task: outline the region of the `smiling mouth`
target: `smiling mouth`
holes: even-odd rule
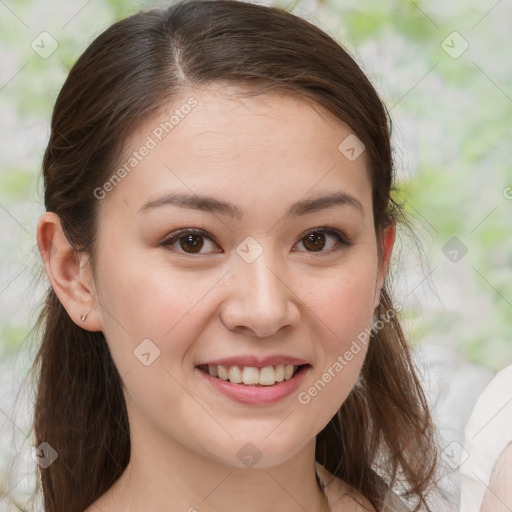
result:
[[[234,384],[241,384],[249,386],[272,386],[281,382],[292,379],[296,374],[304,368],[311,366],[308,364],[301,365],[283,364],[261,368],[253,367],[246,367],[235,365],[232,366],[203,364],[196,367],[200,370],[214,378],[230,382]]]

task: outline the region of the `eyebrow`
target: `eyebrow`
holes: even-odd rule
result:
[[[164,206],[174,206],[184,208],[194,209],[223,215],[239,219],[243,216],[242,210],[237,206],[231,203],[219,200],[213,197],[194,194],[170,193],[159,198],[148,202],[141,207],[138,213],[142,213],[148,210]],[[286,213],[286,215],[299,216],[315,212],[336,206],[348,206],[356,208],[363,216],[364,212],[361,202],[353,196],[343,191],[339,191],[313,199],[303,199],[293,204]]]

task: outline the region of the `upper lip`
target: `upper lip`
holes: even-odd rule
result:
[[[209,360],[199,364],[215,366],[216,365],[231,366],[254,367],[260,368],[282,364],[290,364],[298,366],[309,364],[306,360],[286,355],[277,355],[262,357],[252,355],[238,356],[233,356],[219,359]]]

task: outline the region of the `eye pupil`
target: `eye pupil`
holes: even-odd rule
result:
[[[190,234],[185,236],[180,239],[180,245],[182,249],[186,252],[196,253],[200,251],[203,246],[203,239],[201,235],[194,234]],[[190,246],[191,250],[187,250],[186,244],[190,244]]]
[[[317,232],[314,232],[307,235],[304,240],[304,246],[309,250],[318,251],[324,248],[325,244],[325,234]]]

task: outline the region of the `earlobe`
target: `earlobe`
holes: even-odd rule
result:
[[[92,331],[102,331],[101,317],[97,301],[95,297],[94,283],[88,255],[84,253],[77,253],[71,245],[65,235],[58,215],[52,212],[46,212],[40,218],[37,228],[37,244],[45,265],[46,271],[52,287],[64,307],[73,321],[82,328]]]

